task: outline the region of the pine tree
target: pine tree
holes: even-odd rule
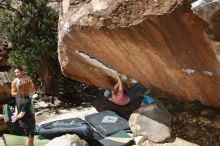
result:
[[[52,94],[53,95],[57,93],[57,83],[60,75],[60,71],[57,54],[57,34],[58,14],[53,10],[47,6],[49,0],[23,0],[19,1],[5,0],[0,0],[0,32],[4,34],[7,38],[7,41],[12,45],[9,49],[9,62],[12,66],[17,64],[22,65],[27,73],[31,73],[40,79],[40,84],[42,85],[42,89],[48,94]]]

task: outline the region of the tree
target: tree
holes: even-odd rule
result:
[[[7,41],[12,44],[9,50],[9,63],[12,65],[20,64],[20,65],[24,66],[27,73],[31,73],[37,77],[39,77],[42,89],[48,94],[52,94],[53,95],[57,93],[58,89],[57,81],[61,75],[59,65],[57,54],[57,34],[58,14],[53,10],[47,6],[49,0],[22,0],[18,1],[8,0],[0,0],[0,32],[4,33],[7,37]]]

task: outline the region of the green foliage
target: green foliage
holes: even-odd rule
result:
[[[13,81],[13,80],[15,77],[14,70],[11,69],[10,71],[4,72],[4,76],[7,81]]]
[[[9,62],[12,66],[18,64],[26,67],[27,72],[37,72],[41,66],[43,60],[57,60],[57,28],[58,14],[49,7],[47,6],[48,0],[22,0],[20,5],[15,9],[11,8],[11,0],[6,0],[5,9],[0,9],[0,32],[6,34],[8,40],[13,46],[8,50],[10,51],[9,56]]]

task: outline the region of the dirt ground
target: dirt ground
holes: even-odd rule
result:
[[[84,119],[84,116],[106,110],[112,110],[116,112],[120,115],[128,119],[131,113],[138,108],[142,101],[140,98],[136,103],[126,106],[117,106],[109,101],[103,97],[103,90],[93,87],[86,86],[81,86],[74,91],[74,93],[69,94],[62,97],[57,97],[47,96],[40,92],[39,95],[34,101],[36,121],[37,124],[40,124],[56,120],[78,117]],[[172,99],[161,97],[157,97],[165,106],[172,115],[171,127],[172,131],[172,137],[164,142],[173,142],[176,137],[183,139],[189,142],[197,144],[201,146],[220,146],[220,108],[214,108],[202,105],[199,101],[187,102],[183,102]],[[2,142],[0,137],[0,144]]]
[[[195,143],[202,146],[219,146],[220,144],[220,109],[213,108],[205,106],[196,101],[192,102],[182,102],[174,100],[166,99],[161,99],[168,110],[173,116],[171,124],[172,132],[173,137],[179,137],[193,143]]]
[[[171,142],[177,137],[181,138],[190,142],[203,146],[220,146],[220,109],[208,107],[203,105],[197,101],[191,102],[182,102],[175,100],[161,97],[159,98],[168,110],[173,116],[171,124],[172,134],[172,138],[171,138],[165,142]],[[119,114],[125,117],[125,118],[129,118],[130,114],[137,108],[141,101],[137,104],[125,108],[121,107],[116,108],[116,106],[103,99],[101,90],[96,88],[91,88],[87,89],[71,95],[72,96],[65,97],[61,99],[55,98],[42,97],[36,101],[36,105],[42,101],[46,103],[44,109],[42,106],[36,107],[36,118],[38,123],[45,123],[43,122],[70,117],[78,117],[82,118],[86,115],[98,112],[109,109],[114,109],[115,112],[119,111]]]

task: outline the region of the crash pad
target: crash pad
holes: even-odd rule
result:
[[[105,111],[89,115],[85,116],[85,120],[95,129],[99,132],[99,134],[103,136],[104,137],[109,136],[119,131],[124,130],[130,129],[129,124],[128,126],[128,121],[124,118],[120,116],[114,112],[109,110],[108,110],[106,111]]]
[[[100,143],[105,146],[130,146],[132,142],[132,138],[130,133],[126,133],[125,131],[120,131],[103,139],[99,140]]]
[[[54,121],[40,125],[38,129],[38,134],[48,139],[51,139],[59,136],[64,135],[68,133],[69,134],[75,134],[82,138],[92,140],[90,139],[94,139],[94,132],[90,125],[86,123],[87,122],[79,118],[69,118],[71,119],[66,119]]]

